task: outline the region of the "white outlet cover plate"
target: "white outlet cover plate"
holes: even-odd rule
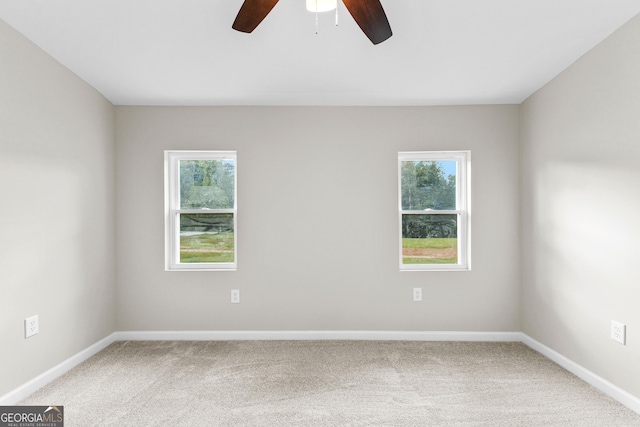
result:
[[[37,315],[25,319],[25,338],[27,338],[37,334],[39,332],[38,317]]]
[[[238,290],[231,290],[231,303],[237,304],[240,303],[240,291]]]
[[[626,325],[612,320],[611,325],[611,339],[620,343],[624,345],[626,344]]]

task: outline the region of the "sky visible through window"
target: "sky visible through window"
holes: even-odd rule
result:
[[[447,177],[450,175],[456,175],[456,162],[454,161],[438,161],[437,163],[442,166],[443,169],[445,173],[445,177]]]

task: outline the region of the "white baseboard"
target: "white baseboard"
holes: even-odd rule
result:
[[[637,413],[640,413],[640,399],[634,396],[555,351],[521,332],[438,332],[402,331],[120,331],[112,334],[66,360],[0,398],[0,405],[13,405],[94,355],[116,341],[167,340],[208,340],[212,341],[229,340],[368,340],[401,341],[463,341],[486,342],[521,342],[537,352],[545,356],[591,385]]]
[[[640,399],[622,389],[571,360],[525,334],[521,332],[521,341],[526,345],[537,352],[545,356],[581,379],[614,399],[635,412],[640,414]]]
[[[115,333],[117,341],[130,340],[134,341],[147,340],[208,340],[212,341],[229,340],[344,340],[434,341],[475,341],[498,342],[521,342],[521,332],[433,332],[411,331],[146,331],[122,331]]]
[[[36,377],[19,387],[1,397],[0,398],[0,405],[14,405],[26,397],[67,372],[116,341],[115,334],[112,334],[90,346]]]

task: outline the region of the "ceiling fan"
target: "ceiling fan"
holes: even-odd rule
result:
[[[342,0],[347,9],[361,29],[374,45],[382,42],[391,37],[392,33],[389,23],[383,8],[379,0]],[[279,0],[245,0],[232,26],[235,30],[247,33],[251,33],[262,21],[270,12]]]

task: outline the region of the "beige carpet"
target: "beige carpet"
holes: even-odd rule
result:
[[[64,405],[66,427],[105,426],[561,426],[640,426],[640,416],[606,396],[521,343],[401,342],[349,341],[255,341],[197,342],[171,341],[145,342],[123,341],[114,344],[21,402],[26,405]]]

